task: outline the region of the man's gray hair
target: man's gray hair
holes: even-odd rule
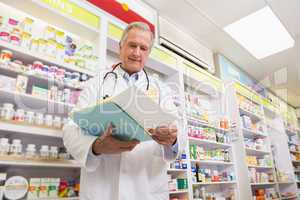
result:
[[[151,38],[150,49],[152,48],[154,39],[154,36],[148,24],[147,24],[143,22],[133,22],[129,24],[123,32],[121,39],[119,43],[119,44],[121,47],[126,39],[127,39],[129,31],[134,28],[144,31],[149,32],[151,34]]]

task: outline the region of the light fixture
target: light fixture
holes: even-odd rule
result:
[[[225,27],[224,30],[226,32],[234,39],[239,43],[255,57],[258,59],[261,59],[287,49],[293,47],[295,42],[294,40],[279,20],[268,6],[263,8],[233,23]]]

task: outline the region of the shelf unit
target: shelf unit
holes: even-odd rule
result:
[[[228,82],[224,87],[228,88],[227,95],[231,102],[230,113],[230,118],[235,122],[237,126],[234,133],[235,137],[233,144],[234,153],[236,158],[235,164],[239,167],[236,168],[237,176],[237,183],[240,189],[239,192],[241,199],[245,199],[250,200],[257,189],[265,189],[269,188],[279,193],[279,190],[276,178],[276,173],[273,162],[273,156],[271,150],[271,140],[266,125],[263,107],[259,101],[254,97],[258,96],[255,92],[241,84],[234,82]],[[269,176],[270,182],[259,182],[260,180],[250,180],[250,177],[256,179],[255,174],[264,174],[264,176]],[[244,175],[249,174],[249,177]]]
[[[227,115],[227,110],[225,110],[220,106],[226,104],[226,101],[223,87],[218,89],[211,86],[207,85],[199,79],[193,76],[189,76],[189,72],[184,72],[185,95],[186,113],[186,134],[188,134],[187,146],[189,147],[190,160],[189,177],[190,199],[196,198],[197,190],[204,190],[208,193],[213,193],[217,196],[222,194],[226,196],[232,191],[238,200],[238,190],[237,183],[235,179],[235,158],[232,153],[231,134],[232,132],[231,127],[225,128],[221,128],[218,122],[208,120],[212,118],[219,120]],[[227,181],[203,182],[196,182],[197,178],[193,172],[195,169],[199,171],[204,170],[209,170],[219,172],[224,172],[233,175],[232,180]],[[216,151],[214,150],[228,152],[229,156],[229,160],[224,161],[223,159],[215,159],[211,160],[206,157],[195,159],[192,148],[203,149],[204,151]],[[218,134],[226,138],[226,137],[230,138],[229,141],[218,141],[217,137],[212,136],[208,133],[206,137],[205,131]],[[209,119],[203,120],[203,116],[205,116],[205,112],[214,114],[208,114]],[[199,102],[197,103],[193,103],[191,102]]]
[[[13,52],[14,54],[14,58],[16,59],[25,61],[29,63],[33,63],[36,60],[42,61],[44,63],[50,66],[53,65],[58,66],[70,71],[82,73],[86,74],[90,76],[94,76],[95,73],[91,71],[64,63],[63,62],[53,58],[24,48],[19,46],[13,45],[4,41],[0,41],[0,49],[7,49]]]
[[[16,158],[4,157],[0,157],[0,166],[4,166],[21,167],[35,167],[54,168],[81,168],[81,166],[75,161],[71,160],[65,161],[59,160],[55,161],[45,160],[27,160],[24,158]]]
[[[248,115],[255,122],[262,121],[266,123],[262,105],[259,105],[262,115],[254,113],[250,110],[239,107],[236,98],[236,90],[232,87],[225,91],[223,83],[202,70],[197,68],[183,59],[164,48],[155,44],[151,55],[146,65],[150,75],[157,73],[165,83],[175,83],[180,86],[172,88],[178,96],[178,106],[181,113],[180,119],[181,131],[186,137],[186,153],[187,169],[170,169],[166,171],[174,177],[183,176],[188,179],[188,189],[169,192],[172,197],[182,197],[192,200],[196,189],[204,187],[211,193],[222,193],[233,189],[237,199],[250,200],[252,196],[252,188],[258,188],[273,187],[277,190],[291,190],[279,185],[292,185],[294,182],[278,183],[254,183],[250,183],[246,175],[250,167],[262,172],[271,172],[275,175],[275,166],[278,162],[269,166],[247,165],[244,158],[246,154],[260,156],[269,155],[273,161],[270,145],[270,134],[273,134],[273,130],[264,128],[259,131],[243,128],[239,115]],[[119,45],[120,33],[125,25],[119,21],[107,15],[82,1],[73,1],[80,6],[101,17],[101,27],[94,28],[45,5],[41,1],[31,0],[26,3],[15,0],[3,0],[2,3],[12,6],[46,22],[52,25],[84,38],[89,39],[95,44],[100,60],[99,66],[109,66],[116,62]],[[20,108],[37,111],[46,114],[56,114],[65,118],[74,105],[41,98],[26,94],[0,89],[0,104],[7,102],[12,102]],[[236,129],[225,129],[191,116],[187,113],[187,106],[188,102],[184,100],[188,87],[201,94],[204,99],[208,99],[216,108],[218,115],[229,116],[227,117],[238,125]],[[0,132],[1,136],[16,138],[20,137],[34,140],[38,137],[40,142],[62,143],[62,131],[41,127],[37,127],[0,121]],[[0,50],[7,49],[14,53],[14,59],[19,59],[27,63],[38,60],[48,65],[55,65],[70,71],[88,74],[91,78],[99,69],[92,70],[73,66],[53,58],[0,40]],[[232,171],[234,175],[234,181],[227,181],[204,183],[194,183],[191,169],[196,163],[206,168]],[[78,170],[79,177],[80,164],[72,163],[26,161],[9,161],[1,160],[0,165],[20,168],[40,167],[47,169],[46,173],[53,171],[73,169]],[[197,145],[201,147],[210,149],[219,148],[228,150],[230,154],[230,162],[214,160],[199,160],[191,159],[189,145]],[[231,135],[232,141],[228,143],[217,142],[213,140],[188,137],[188,121],[192,121],[197,127],[208,128],[220,133]],[[29,77],[31,82],[47,85],[56,85],[78,91],[82,88],[69,85],[35,74],[27,74],[19,70],[8,69],[0,65],[0,74],[15,76],[21,74]],[[244,138],[252,139],[259,138],[265,140],[268,147],[267,151],[245,148]],[[287,136],[295,136],[296,134],[287,130]],[[300,165],[300,161],[290,161],[295,166]],[[112,28],[116,28],[118,33],[111,34]],[[76,198],[54,198],[59,199],[80,199]]]
[[[48,90],[52,86],[56,86],[61,90],[67,88],[73,91],[80,91],[83,84],[76,85],[67,83],[57,79],[51,78],[46,75],[26,71],[20,68],[11,67],[9,63],[5,63],[0,61],[0,75],[16,78],[19,74],[28,78],[27,87],[24,93],[17,92],[12,89],[0,88],[0,107],[5,103],[9,103],[14,104],[14,109],[22,109],[26,111],[31,111],[45,115],[49,114],[61,117],[61,120],[68,117],[69,112],[74,108],[73,104],[56,101],[31,95],[32,86],[37,85]],[[72,17],[63,14],[40,1],[31,0],[24,2],[3,0],[0,4],[1,16],[9,17],[20,20],[28,17],[34,20],[33,28],[47,26],[51,26],[58,30],[64,31],[67,35],[77,39],[81,38],[85,41],[90,41],[91,44],[95,45],[95,53],[99,55],[100,43],[100,31],[90,27]],[[29,160],[20,156],[16,157],[10,156],[1,156],[0,161],[1,172],[7,173],[8,178],[11,176],[18,175],[26,177],[28,180],[33,177],[37,178],[40,177],[59,177],[66,180],[73,179],[80,180],[80,175],[81,165],[73,160]],[[18,123],[12,120],[8,121],[1,118],[0,123],[0,137],[8,137],[10,144],[13,139],[22,139],[23,152],[28,144],[36,144],[37,154],[41,145],[45,145],[63,147],[62,135],[62,130],[41,126],[36,126],[23,123]],[[95,69],[86,68],[82,68],[39,52],[1,40],[0,43],[0,51],[4,50],[8,50],[13,53],[12,60],[19,60],[26,64],[31,64],[36,61],[40,61],[47,66],[55,66],[70,72],[75,72],[92,77],[95,75]],[[95,11],[90,5],[82,1],[74,4],[84,8],[91,12]],[[79,200],[79,197],[61,198],[36,198],[39,199],[52,200],[56,199],[69,200]]]

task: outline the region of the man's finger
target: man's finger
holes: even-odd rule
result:
[[[124,148],[134,146],[140,143],[140,142],[136,140],[128,141],[121,141],[117,139],[114,140],[116,141],[114,141],[117,146],[121,148]]]
[[[172,133],[177,132],[177,129],[172,129],[174,128],[171,129],[167,127],[161,128],[163,127],[159,128],[156,128],[155,134],[168,134]]]

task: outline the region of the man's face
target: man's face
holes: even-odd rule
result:
[[[151,33],[146,31],[141,30],[136,28],[132,28],[128,33],[127,37],[120,48],[120,57],[122,64],[123,69],[128,72],[131,76],[131,74],[139,71],[142,70],[149,55],[150,51],[151,37]]]

